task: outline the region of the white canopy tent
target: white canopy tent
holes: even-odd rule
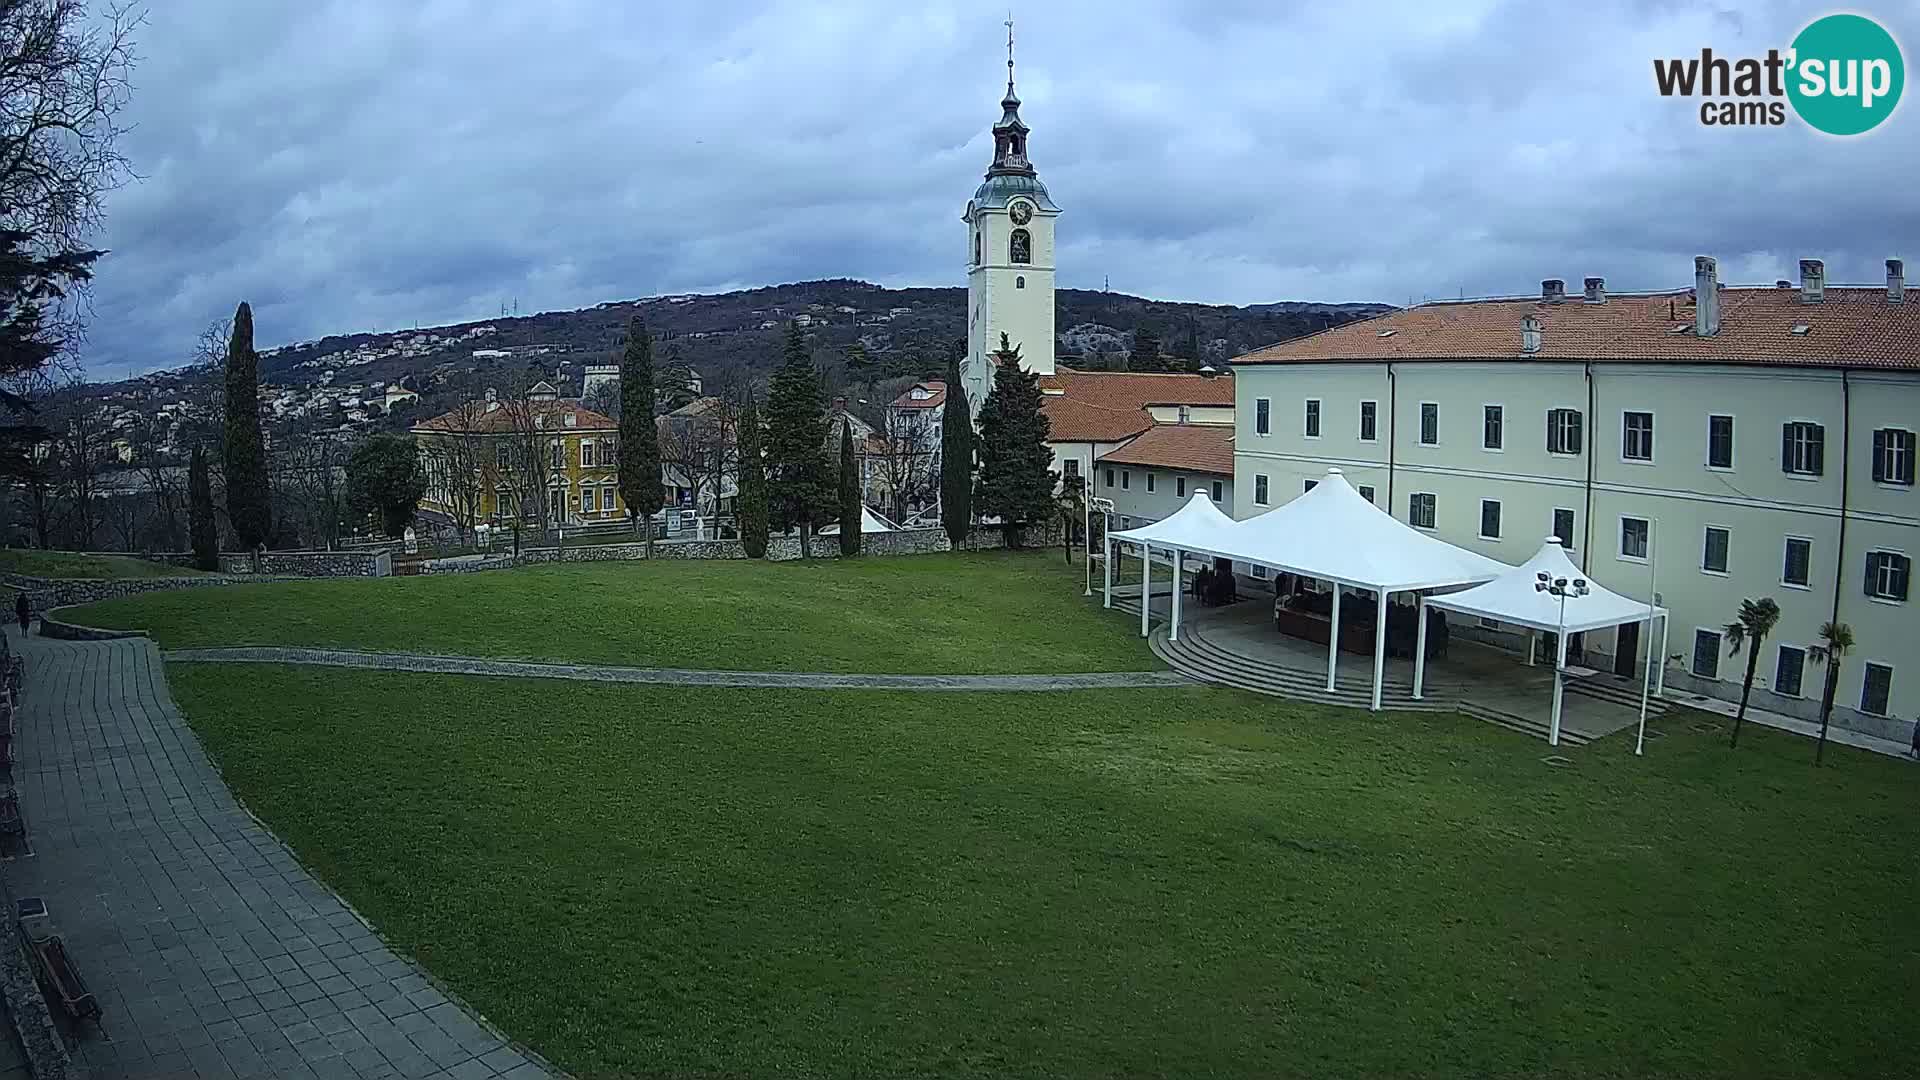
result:
[[[1233,521],[1206,502],[1204,511],[1195,508],[1205,497],[1199,493],[1177,514],[1143,528],[1112,534],[1107,542],[1133,542],[1175,551],[1175,597],[1169,636],[1177,640],[1179,617],[1179,552],[1189,552],[1242,561],[1375,593],[1376,605],[1372,709],[1380,708],[1384,668],[1388,595],[1394,592],[1473,585],[1494,580],[1512,567],[1447,543],[1400,522],[1359,494],[1335,467],[1312,490],[1282,506],[1245,521]],[[1336,587],[1332,598],[1327,685],[1331,691],[1336,683],[1341,591]],[[1144,594],[1142,632],[1148,630]],[[1143,572],[1143,584],[1149,582],[1150,570]]]
[[[1531,559],[1490,581],[1458,592],[1424,598],[1421,603],[1420,644],[1416,649],[1414,698],[1422,696],[1424,675],[1425,609],[1430,606],[1556,634],[1555,674],[1549,743],[1559,743],[1568,635],[1630,623],[1647,624],[1649,646],[1647,680],[1658,678],[1663,690],[1664,658],[1667,645],[1667,612],[1652,602],[1631,599],[1590,581],[1569,559],[1558,537],[1549,537]],[[1653,647],[1650,623],[1660,619],[1661,629],[1658,650]]]
[[[1104,607],[1112,606],[1112,557],[1114,542],[1132,542],[1142,547],[1142,637],[1148,633],[1151,590],[1151,549],[1156,548],[1173,552],[1173,571],[1172,615],[1169,638],[1178,641],[1181,602],[1182,552],[1218,554],[1209,546],[1235,524],[1234,520],[1218,509],[1203,491],[1196,490],[1185,505],[1168,517],[1139,528],[1108,535],[1106,542]]]

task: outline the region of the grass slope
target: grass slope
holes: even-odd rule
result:
[[[194,569],[149,561],[125,555],[59,552],[24,549],[0,549],[0,572],[42,577],[95,579],[188,576],[202,573]]]
[[[301,645],[690,668],[899,673],[1034,673],[1155,669],[1159,666],[1126,618],[1102,618],[1095,603],[1080,596],[1081,563],[1067,568],[1056,553],[993,553],[779,563],[677,561],[588,563],[484,573],[368,580],[273,583],[221,589],[217,596],[153,593],[77,608],[70,617],[89,626],[149,629],[164,647],[231,645]]]
[[[1751,728],[1738,752],[1676,720],[1641,760],[1617,737],[1577,752],[1570,770],[1542,766],[1543,744],[1455,717],[1328,711],[1214,689],[1021,695],[663,689],[272,667],[172,664],[179,701],[241,796],[382,929],[496,1021],[578,1075],[1087,1075],[1895,1075],[1910,1069],[1920,966],[1920,776],[1911,765],[1837,748],[1816,772],[1808,741]]]

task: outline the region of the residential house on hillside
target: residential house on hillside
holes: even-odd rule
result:
[[[490,388],[484,400],[468,402],[412,427],[429,480],[429,490],[420,503],[421,510],[464,526],[486,523],[545,520],[558,525],[622,521],[627,513],[617,485],[617,422],[574,401],[560,398],[550,383],[540,382],[520,400],[503,399]]]
[[[1737,699],[1745,663],[1730,656],[1723,630],[1746,598],[1772,597],[1783,613],[1760,661],[1754,696],[1758,707],[1810,718],[1818,714],[1825,669],[1810,658],[1825,622],[1848,623],[1857,644],[1840,669],[1836,722],[1906,741],[1920,707],[1920,665],[1913,658],[1920,617],[1912,587],[1913,557],[1920,552],[1920,492],[1916,492],[1916,430],[1920,428],[1920,299],[1907,290],[1902,263],[1890,259],[1883,286],[1829,287],[1820,260],[1802,260],[1800,281],[1761,287],[1723,287],[1713,258],[1701,257],[1691,290],[1611,295],[1597,276],[1577,295],[1550,278],[1538,296],[1424,304],[1258,350],[1235,360],[1234,515],[1248,518],[1298,497],[1333,465],[1381,508],[1453,544],[1516,565],[1552,535],[1590,578],[1623,595],[1657,599],[1672,615],[1667,684]],[[1665,658],[1632,622],[1568,642],[1580,662],[1628,677]]]

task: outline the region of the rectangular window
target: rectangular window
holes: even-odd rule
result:
[[[1145,488],[1148,493],[1154,492],[1156,488],[1156,474],[1150,471],[1145,473]]]
[[[1723,527],[1707,526],[1705,530],[1702,560],[1702,569],[1708,573],[1726,574],[1728,567],[1730,540],[1730,531]]]
[[[1575,545],[1574,531],[1576,518],[1574,509],[1556,508],[1553,513],[1552,535],[1559,539],[1561,546],[1565,549],[1572,550]]]
[[[1317,486],[1318,481],[1314,480],[1305,480],[1303,486],[1303,494],[1310,492]]]
[[[1255,505],[1268,505],[1268,477],[1264,474],[1256,474],[1255,479],[1254,501]]]
[[[1104,481],[1106,488],[1111,489],[1115,484],[1115,470],[1111,467],[1104,469]]]
[[[1805,657],[1805,650],[1794,646],[1779,645],[1772,688],[1773,692],[1785,696],[1798,697],[1802,695]]]
[[[1418,528],[1432,529],[1436,527],[1437,511],[1437,496],[1431,493],[1414,493],[1409,496],[1409,523]]]
[[[1359,402],[1359,440],[1363,442],[1377,442],[1377,402],[1370,400]]]
[[[616,509],[615,500],[616,487],[610,485],[601,487],[601,511],[612,511]]]
[[[1184,498],[1186,495],[1186,477],[1176,477],[1175,480],[1176,487],[1175,492],[1177,498]]]
[[[1306,399],[1305,404],[1304,427],[1304,436],[1310,438],[1319,438],[1321,434],[1321,401],[1317,399]]]
[[[1122,470],[1120,475],[1121,481],[1121,488],[1125,490],[1130,488],[1130,470]]]
[[[566,452],[564,443],[557,440],[551,444],[551,467],[556,470],[563,470],[566,466]]]
[[[595,443],[591,441],[583,441],[580,445],[580,463],[583,468],[590,468],[595,466]]]
[[[1909,487],[1915,484],[1916,433],[1909,430],[1888,428],[1873,432],[1873,478],[1875,482]]]
[[[1622,517],[1619,553],[1623,557],[1633,559],[1644,559],[1648,556],[1649,533],[1649,523],[1647,519],[1631,517]]]
[[[1485,539],[1499,539],[1501,535],[1501,527],[1502,505],[1498,500],[1482,499],[1480,505],[1480,538]]]
[[[1884,716],[1888,714],[1891,682],[1893,671],[1892,666],[1871,662],[1864,664],[1864,672],[1860,711],[1872,715]]]
[[[1811,540],[1793,537],[1787,537],[1785,544],[1782,584],[1791,586],[1806,587],[1810,584]]]
[[[1547,414],[1547,451],[1552,454],[1578,455],[1582,452],[1583,440],[1583,416],[1578,410],[1561,408],[1549,410]]]
[[[1694,675],[1706,679],[1717,679],[1722,640],[1720,632],[1709,630],[1697,629],[1695,635],[1691,670]]]
[[[1256,434],[1264,436],[1270,434],[1270,400],[1266,398],[1258,398],[1255,402],[1255,424]]]
[[[1063,477],[1078,477],[1080,474],[1080,462],[1076,459],[1068,459],[1063,462]]]
[[[1895,552],[1875,551],[1867,554],[1865,589],[1868,596],[1877,599],[1897,601],[1905,601],[1908,597],[1911,562],[1907,556]]]
[[[1212,499],[1216,504],[1223,501],[1223,481],[1213,481],[1211,491]]]
[[[1485,405],[1483,409],[1483,448],[1489,450],[1502,450],[1504,445],[1503,423],[1504,419],[1504,410],[1502,405]]]
[[[1373,486],[1367,485],[1361,485],[1358,488],[1359,493],[1370,503],[1375,503],[1375,490]]]
[[[1733,468],[1734,438],[1734,416],[1715,414],[1708,417],[1707,466],[1718,469],[1729,469]]]
[[[497,467],[504,468],[508,467],[510,460],[510,446],[505,444],[500,444],[495,446],[495,463]]]
[[[595,508],[595,494],[592,488],[583,487],[580,491],[580,508],[582,512],[593,512]]]
[[[1824,444],[1824,426],[1809,422],[1789,422],[1782,426],[1782,468],[1789,475],[1819,476],[1823,474]]]
[[[1627,460],[1652,462],[1653,456],[1654,415],[1650,412],[1629,411],[1623,412],[1622,433],[1622,457]]]
[[[1438,445],[1438,428],[1439,404],[1432,402],[1422,402],[1420,406],[1420,422],[1419,441],[1421,445]]]
[[[1251,576],[1256,579],[1265,580],[1268,576],[1268,570],[1264,565],[1258,564],[1251,564],[1250,568]]]

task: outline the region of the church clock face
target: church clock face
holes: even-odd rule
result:
[[[1016,201],[1011,204],[1010,213],[1013,222],[1017,225],[1025,225],[1031,220],[1033,212],[1032,204],[1022,201]]]

